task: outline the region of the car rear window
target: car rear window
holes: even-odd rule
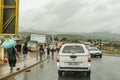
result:
[[[99,49],[95,48],[90,48],[87,50],[92,51],[99,51]]]
[[[82,46],[74,45],[72,46],[65,46],[63,49],[62,53],[84,53],[84,50]]]

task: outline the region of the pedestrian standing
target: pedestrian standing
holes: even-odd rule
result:
[[[27,57],[28,51],[30,51],[28,48],[27,43],[26,41],[23,47],[23,55],[24,63],[24,67],[26,67],[27,61]]]
[[[16,65],[16,57],[19,57],[17,53],[17,52],[16,48],[12,47],[13,48],[8,48],[7,50],[8,56],[8,60],[10,68],[10,71],[13,71],[13,67],[17,66]]]
[[[52,58],[54,55],[54,51],[55,51],[53,47],[52,48],[51,50],[52,54]]]
[[[47,57],[49,57],[50,52],[50,48],[48,44],[47,51]]]
[[[42,60],[42,56],[46,53],[44,51],[43,45],[40,45],[39,51],[40,53],[40,60]]]

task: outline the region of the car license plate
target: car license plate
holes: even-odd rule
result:
[[[68,65],[78,65],[78,63],[74,62],[69,62]]]
[[[98,53],[94,54],[97,55],[101,55]]]

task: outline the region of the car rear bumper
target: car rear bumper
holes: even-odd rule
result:
[[[91,64],[87,65],[89,66],[83,67],[63,67],[59,66],[59,63],[57,63],[58,71],[91,71]]]
[[[64,68],[60,69],[59,67],[58,71],[90,71],[92,69],[86,69],[88,68],[84,69],[62,69]]]
[[[90,71],[91,69],[91,67],[58,67],[58,70],[61,71]]]
[[[103,54],[98,53],[100,54],[96,53],[98,54],[89,54],[92,56],[101,56]]]

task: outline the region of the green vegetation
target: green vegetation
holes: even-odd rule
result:
[[[120,52],[116,52],[110,51],[103,51],[103,54],[120,54]]]
[[[93,43],[93,40],[92,39],[88,39],[87,42]]]
[[[58,41],[59,40],[57,36],[53,39],[56,41]]]
[[[30,41],[30,37],[31,39],[30,35],[26,37],[26,41]]]
[[[64,38],[61,39],[61,41],[66,41],[68,39],[64,37]]]
[[[78,41],[79,40],[75,39],[71,41],[74,43],[78,43]]]

